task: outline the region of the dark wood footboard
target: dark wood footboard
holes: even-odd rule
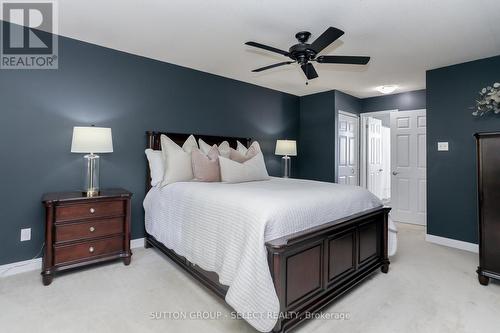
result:
[[[302,321],[312,317],[311,314],[318,312],[338,297],[353,287],[378,268],[387,274],[389,265],[387,250],[388,227],[387,218],[390,208],[383,207],[357,214],[344,219],[271,241],[267,243],[269,265],[280,304],[281,317],[273,331],[278,332],[288,331]]]
[[[266,243],[269,266],[279,300],[281,316],[272,332],[283,332],[288,331],[304,320],[312,318],[312,314],[318,312],[379,268],[387,274],[389,263],[387,251],[388,231],[388,214],[391,208],[381,207],[326,224],[278,239]],[[216,273],[206,271],[166,247],[152,236],[147,233],[145,241],[146,248],[152,246],[160,250],[191,275],[221,298],[225,297],[228,287],[220,284]]]

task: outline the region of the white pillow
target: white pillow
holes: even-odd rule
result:
[[[164,162],[163,158],[162,151],[150,149],[146,149],[145,151],[149,164],[151,180],[151,186],[155,186],[159,184],[163,180],[164,174]]]
[[[256,156],[242,163],[237,162],[221,156],[220,155],[219,160],[221,175],[222,182],[235,183],[253,181],[267,180],[270,178],[267,171],[262,153],[260,151]]]
[[[228,142],[227,141],[223,141],[222,143],[218,145],[219,154],[224,157],[229,158],[230,154],[230,146]],[[212,147],[206,143],[205,143],[201,138],[197,140],[199,144],[199,148],[206,156]]]
[[[192,150],[198,147],[195,139],[193,135],[189,136],[181,148],[173,141],[165,135],[161,135],[161,143],[164,162],[164,176],[161,185],[162,187],[172,183],[192,180],[194,177],[192,169],[191,154]]]
[[[256,141],[255,141],[251,144],[249,148],[245,147],[241,142],[237,141],[237,148],[236,150],[242,154],[245,155],[247,154],[247,152],[250,147],[255,147],[255,148],[257,151],[261,151],[259,143]]]

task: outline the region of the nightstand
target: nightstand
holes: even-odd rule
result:
[[[131,259],[130,240],[131,193],[123,189],[109,189],[100,191],[99,196],[87,197],[81,192],[70,192],[48,193],[44,195],[42,200],[46,211],[46,233],[42,272],[43,284],[48,286],[52,281],[55,272],[115,259],[123,259],[125,265],[129,264]]]

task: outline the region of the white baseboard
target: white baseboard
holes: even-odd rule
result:
[[[475,253],[479,253],[479,248],[478,244],[471,243],[453,239],[436,236],[434,235],[426,234],[426,241],[440,245],[459,249]]]
[[[137,238],[139,239],[135,239],[131,240],[130,247],[132,249],[137,248],[144,247],[144,238]]]
[[[22,261],[12,263],[3,265],[0,266],[0,278],[3,277],[14,275],[30,271],[37,270],[41,270],[42,264],[42,258],[33,259]]]
[[[42,264],[42,258],[33,259],[11,263],[10,264],[0,265],[0,278],[3,277],[10,276],[26,272],[37,270],[41,270]],[[144,246],[144,238],[140,238],[138,239],[132,239],[130,245],[131,249],[142,247]]]

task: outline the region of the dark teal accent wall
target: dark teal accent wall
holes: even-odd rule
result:
[[[94,125],[112,127],[115,151],[111,154],[102,154],[101,169],[101,187],[123,187],[133,192],[132,238],[144,237],[142,201],[144,197],[146,164],[144,153],[146,130],[160,130],[174,132],[249,137],[259,140],[271,175],[281,175],[280,158],[274,155],[275,140],[282,138],[297,139],[299,127],[299,97],[237,81],[61,37],[58,70],[0,70],[0,175],[2,189],[0,193],[1,210],[0,227],[0,264],[30,259],[38,253],[44,238],[43,210],[40,200],[44,192],[81,189],[83,160],[82,155],[70,153],[72,127],[76,125]],[[20,242],[20,228],[32,227],[32,241]]]
[[[419,90],[387,95],[365,98],[361,100],[362,108],[363,113],[398,109],[400,111],[410,110],[425,109],[426,107],[426,91],[424,88],[423,90]]]
[[[359,114],[361,110],[361,100],[352,96],[336,90],[324,92],[300,97],[300,110],[299,163],[299,177],[305,179],[311,179],[330,182],[335,182],[337,179],[337,169],[338,159],[336,151],[337,149],[337,127],[339,110],[352,113]]]
[[[335,89],[335,108],[337,112],[342,111],[351,113],[358,114],[362,112],[363,99],[358,98]]]
[[[298,152],[299,172],[300,178],[327,181],[331,182],[335,181],[335,146],[336,138],[334,130],[336,121],[335,116],[335,91],[324,92],[300,97],[300,128],[299,133]]]
[[[427,86],[427,222],[427,233],[434,235],[474,243],[478,242],[476,187],[476,162],[474,133],[485,131],[500,131],[500,115],[492,115],[479,118],[472,116],[469,107],[473,106],[480,90],[484,87],[500,81],[500,56],[484,59],[428,71],[426,76]],[[448,141],[450,150],[446,152],[437,152],[437,141]]]
[[[324,92],[300,97],[300,113],[299,166],[299,174],[300,178],[333,182],[337,181],[337,173],[338,157],[336,152],[338,145],[338,130],[337,125],[339,111],[343,111],[356,114],[378,111],[397,109],[401,110],[426,109],[426,99],[425,90],[414,91],[397,94],[361,99],[337,90]]]

